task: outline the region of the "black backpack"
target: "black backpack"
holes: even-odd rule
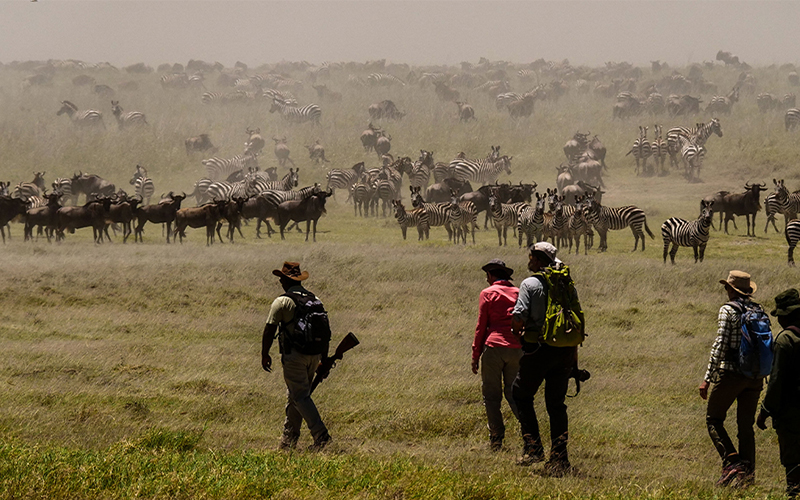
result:
[[[320,354],[327,354],[331,336],[331,331],[328,316],[321,301],[313,294],[309,292],[307,294],[287,293],[283,296],[291,298],[296,306],[293,322],[294,328],[290,335],[288,328],[284,328],[282,335],[284,351],[288,353],[295,350],[303,354],[313,355]]]

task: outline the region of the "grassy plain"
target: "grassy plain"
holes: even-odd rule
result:
[[[53,86],[22,91],[18,83],[28,74],[4,68],[0,73],[0,178],[17,183],[45,170],[47,181],[79,170],[99,174],[125,187],[137,162],[146,166],[160,191],[188,191],[204,171],[199,159],[185,156],[183,138],[208,131],[224,157],[241,152],[245,126],[260,126],[264,136],[287,135],[304,184],[324,181],[324,169],[309,164],[302,146],[320,138],[334,167],[345,168],[362,159],[376,167],[376,156],[364,153],[358,140],[371,103],[388,97],[409,114],[402,121],[383,124],[393,137],[392,153],[412,155],[424,148],[445,162],[460,150],[479,158],[495,143],[513,157],[511,180],[553,186],[563,144],[577,129],[598,134],[609,148],[606,205],[636,204],[645,210],[656,240],[647,239],[647,251],[633,254],[630,231],[611,232],[607,254],[559,255],[573,267],[591,333],[581,352],[582,364],[593,373],[578,398],[570,400],[571,456],[579,475],[555,480],[513,464],[521,442],[512,423],[504,452],[490,454],[478,378],[468,370],[478,294],[485,284],[479,266],[500,256],[524,278],[525,254],[514,243],[498,250],[495,231],[479,231],[477,245],[452,246],[440,228],[427,242],[403,241],[393,218],[355,218],[342,192],[321,221],[317,244],[305,243],[298,233],[256,241],[252,224],[237,243],[205,247],[202,232],[193,232],[185,245],[165,245],[156,226],[147,226],[144,245],[94,245],[84,229],[58,245],[22,242],[20,225],[0,253],[4,284],[0,292],[0,378],[0,498],[585,498],[710,498],[778,496],[784,487],[774,432],[758,432],[758,485],[743,494],[713,488],[719,461],[705,432],[703,402],[697,395],[724,295],[718,283],[732,267],[748,270],[759,285],[758,299],[770,308],[774,294],[797,283],[796,271],[787,267],[784,235],[763,232],[764,216],[760,213],[756,239],[744,237],[744,221],[729,235],[713,232],[704,263],[693,265],[690,249],[680,249],[676,266],[662,265],[659,226],[669,216],[696,218],[699,198],[721,189],[740,190],[744,183],[784,178],[791,189],[798,188],[798,135],[783,131],[783,113],[758,114],[754,96],[744,95],[730,117],[722,117],[724,137],[710,139],[701,184],[688,184],[674,171],[667,177],[636,178],[628,151],[639,124],[654,122],[651,117],[611,122],[612,100],[572,93],[558,102],[539,105],[531,119],[513,123],[488,97],[460,89],[475,108],[479,121],[458,125],[453,104],[438,102],[430,88],[357,89],[345,86],[346,72],[334,73],[328,86],[345,94],[341,103],[323,103],[323,127],[285,125],[265,104],[224,108],[202,106],[198,91],[172,92],[160,89],[155,75],[97,72],[98,84],[139,80],[141,91],[117,95],[125,109],[145,111],[151,126],[143,131],[118,131],[107,101],[69,83],[78,72],[57,73]],[[307,286],[321,296],[331,314],[336,339],[353,330],[362,341],[320,388],[315,398],[334,437],[333,447],[322,455],[276,453],[286,390],[279,370],[267,375],[259,366],[260,338],[267,307],[280,290],[270,271],[286,260],[298,260],[312,274]],[[108,131],[85,134],[55,114],[62,99],[103,110]],[[759,89],[782,95],[788,90],[783,70],[758,68]],[[736,71],[716,68],[705,73],[725,93],[736,80]],[[705,116],[659,120],[666,128],[710,118]],[[319,102],[308,85],[297,97],[303,102]],[[261,167],[278,164],[267,151]],[[538,403],[545,436],[544,404]]]

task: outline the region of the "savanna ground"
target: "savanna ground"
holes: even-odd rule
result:
[[[357,137],[367,122],[366,106],[387,97],[409,114],[402,121],[382,123],[393,137],[392,153],[417,157],[419,149],[433,150],[437,161],[446,161],[463,149],[470,157],[484,157],[496,143],[513,158],[511,179],[553,188],[562,145],[577,129],[598,134],[608,147],[605,206],[635,204],[644,209],[656,240],[647,239],[647,251],[630,254],[634,239],[628,230],[609,233],[609,252],[559,256],[571,265],[587,316],[589,337],[581,350],[581,365],[593,373],[579,397],[568,400],[574,477],[552,479],[513,464],[521,445],[517,427],[510,422],[504,451],[490,454],[478,378],[468,370],[478,294],[485,284],[480,265],[498,256],[515,269],[517,284],[525,275],[525,252],[514,243],[498,249],[495,231],[479,231],[477,245],[449,245],[443,229],[433,229],[430,241],[403,240],[393,218],[355,218],[342,192],[330,202],[315,245],[296,233],[257,241],[252,223],[237,243],[205,247],[202,231],[195,230],[184,245],[165,245],[157,226],[147,225],[144,244],[92,244],[88,230],[80,230],[61,244],[23,243],[21,225],[12,224],[13,237],[0,252],[4,281],[0,296],[0,342],[5,362],[0,365],[0,498],[528,498],[711,498],[780,496],[784,486],[774,431],[757,433],[759,460],[756,486],[745,492],[728,492],[713,487],[720,465],[704,426],[704,403],[697,394],[715,333],[716,311],[725,298],[719,281],[733,268],[748,270],[759,285],[758,298],[769,309],[777,292],[798,284],[796,270],[787,267],[784,235],[763,231],[764,215],[760,213],[756,239],[744,236],[744,221],[729,235],[713,232],[704,263],[694,265],[690,249],[679,250],[676,267],[662,264],[659,225],[668,217],[696,218],[700,198],[721,189],[740,191],[744,183],[784,178],[790,189],[798,188],[798,134],[783,132],[783,112],[758,113],[753,95],[744,95],[730,116],[721,117],[724,137],[710,139],[701,183],[689,184],[674,170],[666,177],[636,178],[628,151],[639,124],[691,125],[710,116],[611,121],[612,100],[573,92],[556,103],[541,104],[529,120],[511,121],[487,96],[459,89],[476,110],[478,121],[458,124],[453,103],[439,103],[430,87],[359,89],[346,86],[347,71],[333,73],[328,86],[345,94],[341,103],[323,103],[323,126],[286,125],[263,104],[222,108],[201,105],[198,91],[164,91],[155,76],[95,71],[98,83],[140,82],[140,91],[116,94],[124,109],[144,111],[151,126],[142,131],[117,131],[108,101],[70,83],[78,71],[57,72],[53,86],[22,91],[18,83],[29,73],[4,68],[0,73],[0,178],[18,183],[43,170],[48,182],[80,170],[101,175],[125,188],[136,163],[147,166],[159,192],[191,191],[193,182],[205,174],[199,158],[185,156],[183,138],[208,131],[224,158],[241,152],[246,127],[260,126],[265,138],[286,134],[304,185],[324,181],[324,169],[310,164],[302,146],[320,138],[334,167],[348,168],[359,160],[377,167],[377,157],[364,153]],[[335,440],[323,454],[276,452],[286,396],[280,369],[269,375],[259,367],[261,333],[269,304],[281,291],[270,271],[286,260],[297,260],[312,274],[307,286],[321,296],[331,314],[335,342],[351,330],[362,340],[314,395]],[[104,111],[107,132],[80,132],[56,112],[62,99]],[[788,90],[783,69],[754,69],[760,90],[782,95]],[[738,71],[717,67],[704,73],[724,94],[734,84]],[[301,103],[319,102],[309,84],[297,95]],[[268,144],[261,168],[277,165]],[[548,429],[542,401],[536,401],[545,437]]]

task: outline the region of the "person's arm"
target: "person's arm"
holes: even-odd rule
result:
[[[485,292],[481,292],[479,300],[479,314],[472,347],[472,356],[471,369],[474,374],[478,374],[479,359],[484,349],[485,343],[488,336],[488,326],[489,306],[490,304]]]
[[[725,305],[720,310],[718,316],[718,328],[717,335],[712,346],[707,370],[703,381],[699,387],[699,394],[702,399],[707,399],[708,389],[711,381],[717,378],[720,368],[721,363],[726,353],[725,352],[733,327],[731,314],[736,314],[730,306]]]
[[[520,284],[518,297],[512,312],[512,333],[521,336],[524,334],[524,329],[526,320],[529,314],[530,300],[530,289],[528,280],[525,280]]]
[[[784,382],[786,377],[786,371],[790,363],[789,354],[791,348],[789,336],[784,334],[779,334],[774,343],[774,358],[767,388],[761,407],[759,418],[765,425],[766,417],[778,415],[781,413],[781,402]]]
[[[271,372],[272,362],[269,352],[270,350],[277,332],[278,326],[277,324],[266,324],[264,330],[262,338],[262,367],[266,372]]]

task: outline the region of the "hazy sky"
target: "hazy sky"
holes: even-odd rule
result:
[[[141,61],[154,65],[164,62],[185,62],[190,58],[219,61],[228,66],[239,60],[251,65],[282,60],[343,61],[385,58],[391,61],[427,64],[454,64],[464,60],[476,62],[480,56],[526,63],[541,57],[556,60],[567,58],[574,64],[598,65],[608,61],[628,61],[643,65],[656,58],[676,65],[713,59],[718,49],[729,50],[750,64],[800,63],[800,1],[601,1],[418,1],[190,1],[182,0],[150,1],[0,0],[0,62],[34,59],[69,58],[123,65]]]

